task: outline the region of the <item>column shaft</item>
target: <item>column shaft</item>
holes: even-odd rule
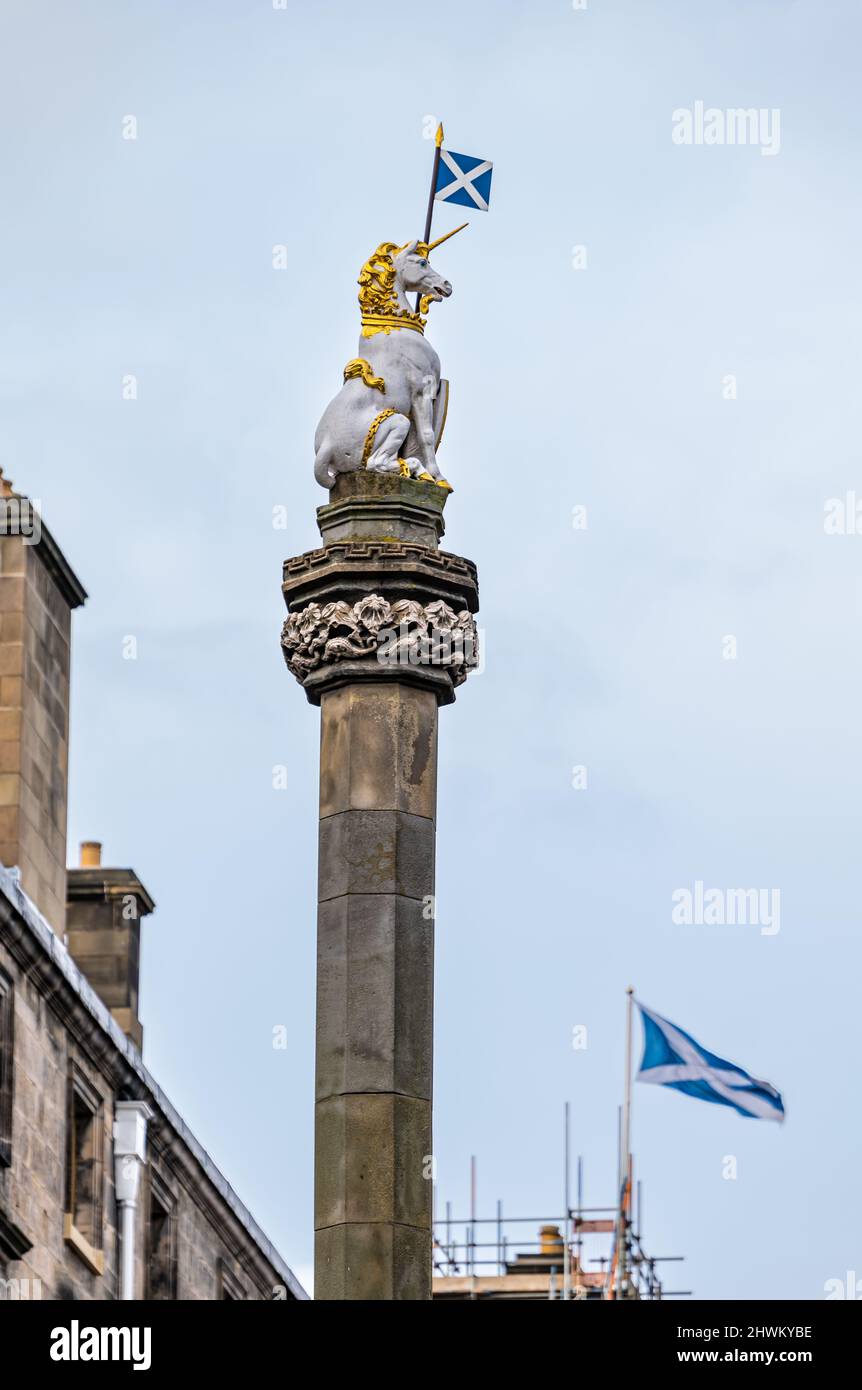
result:
[[[346,683],[322,694],[321,728],[315,1158],[315,1297],[325,1299],[428,1299],[431,1287],[431,1117],[433,1025],[433,915],[437,737],[437,700],[433,691],[395,680]]]

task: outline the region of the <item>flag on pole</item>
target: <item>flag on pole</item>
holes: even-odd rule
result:
[[[743,1116],[783,1122],[785,1113],[781,1095],[770,1083],[754,1078],[741,1068],[711,1053],[677,1026],[635,1001],[641,1013],[644,1030],[644,1053],[636,1080],[671,1087],[696,1098],[732,1107]]]
[[[434,189],[434,200],[454,203],[474,209],[488,210],[493,166],[491,161],[455,153],[440,147]]]

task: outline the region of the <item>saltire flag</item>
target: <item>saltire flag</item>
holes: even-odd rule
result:
[[[770,1083],[754,1078],[741,1068],[711,1053],[686,1033],[636,1000],[641,1013],[644,1030],[644,1053],[636,1080],[671,1087],[698,1099],[729,1106],[743,1116],[782,1122],[785,1114],[781,1095]]]
[[[455,153],[441,147],[434,193],[435,200],[463,205],[472,209],[488,210],[493,166],[491,161]]]

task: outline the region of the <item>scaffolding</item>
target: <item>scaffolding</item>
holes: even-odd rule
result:
[[[547,1217],[506,1216],[498,1199],[494,1217],[477,1217],[477,1166],[475,1156],[470,1160],[470,1212],[468,1217],[453,1218],[451,1202],[445,1202],[445,1214],[438,1219],[435,1202],[433,1230],[433,1298],[443,1300],[497,1299],[589,1301],[631,1299],[649,1301],[690,1296],[691,1290],[665,1288],[656,1266],[682,1262],[684,1256],[648,1254],[643,1241],[643,1195],[641,1182],[632,1188],[633,1163],[630,1159],[621,1178],[619,1203],[610,1207],[585,1207],[583,1197],[584,1163],[578,1158],[575,1202],[569,1196],[569,1106],[565,1106],[564,1214]],[[606,1238],[603,1253],[594,1253],[598,1238]]]

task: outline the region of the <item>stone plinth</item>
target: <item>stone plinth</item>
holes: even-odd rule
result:
[[[478,606],[476,571],[471,562],[437,549],[443,530],[444,490],[408,479],[363,472],[342,476],[318,516],[323,546],[285,563],[283,590],[288,609],[282,640],[286,662],[321,713],[315,1160],[315,1297],[323,1299],[428,1299],[431,1295],[431,1212],[434,875],[438,706],[453,702],[456,689],[477,661],[473,615]]]

